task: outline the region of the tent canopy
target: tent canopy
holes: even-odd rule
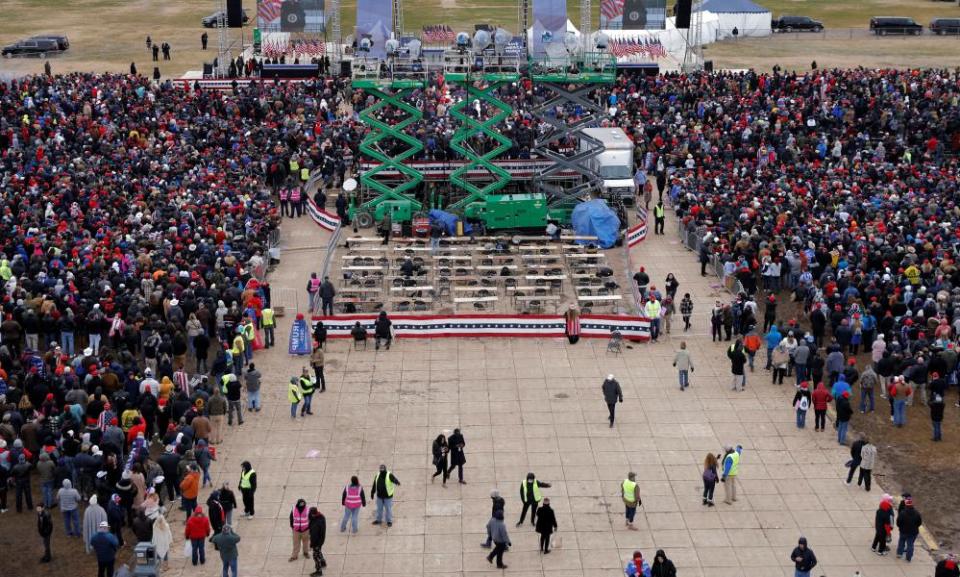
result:
[[[702,10],[717,13],[769,13],[769,10],[749,0],[705,0],[702,5]]]

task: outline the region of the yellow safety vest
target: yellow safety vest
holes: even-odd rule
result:
[[[389,499],[393,496],[395,487],[391,477],[390,471],[385,472],[385,487]],[[376,492],[376,485],[378,484],[380,472],[378,471],[374,479],[374,489]]]
[[[255,474],[255,470],[252,469],[249,471],[241,474],[241,479],[239,485],[239,489],[249,489],[252,487],[251,480],[253,474]]]
[[[539,503],[542,499],[542,495],[541,493],[539,484],[537,480],[534,480],[532,484],[533,490],[533,496],[535,501]],[[527,502],[527,481],[523,480],[521,486],[521,493],[523,502]]]
[[[221,379],[222,383],[221,388],[222,393],[226,394],[227,392],[227,384],[232,373],[222,375]]]
[[[291,159],[289,163],[289,169],[292,174],[295,174],[299,172],[299,164],[296,160],[292,159]]]
[[[237,335],[233,341],[233,346],[231,350],[232,354],[237,355],[242,354],[245,349],[245,344],[243,335]]]
[[[664,216],[664,208],[658,205],[654,207],[655,218],[663,218]]]
[[[729,471],[728,476],[734,477],[738,475],[739,469],[740,454],[735,451],[731,453],[727,456],[731,461],[731,466]]]
[[[255,329],[253,323],[251,323],[243,326],[243,333],[246,340],[252,342],[255,338]]]
[[[637,482],[627,479],[622,482],[623,496],[623,500],[633,503],[637,502],[636,494]]]
[[[291,404],[295,404],[299,403],[302,399],[302,394],[299,385],[295,383],[290,383],[288,386],[288,400]]]
[[[300,169],[300,176],[301,180],[305,182],[309,180],[310,176],[310,172],[309,168],[305,167],[304,167]]]
[[[266,308],[262,310],[262,326],[265,328],[270,328],[275,326],[274,317],[274,311],[270,308]]]

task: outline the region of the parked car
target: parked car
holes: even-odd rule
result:
[[[201,23],[203,27],[208,28],[214,28],[216,27],[221,14],[221,12],[219,11],[202,18]],[[249,18],[247,10],[244,7],[242,21],[245,25],[249,20]]]
[[[913,18],[903,17],[874,17],[870,19],[870,29],[876,34],[882,36],[891,34],[918,35],[922,34],[923,29],[922,25],[916,23]]]
[[[953,35],[960,34],[960,18],[936,18],[931,21],[929,28],[932,33],[936,35]]]
[[[56,41],[58,46],[59,50],[63,51],[69,49],[70,43],[67,37],[62,35],[36,35],[38,36],[33,36],[27,39],[30,40],[51,40]]]
[[[44,58],[47,54],[60,52],[59,46],[56,40],[48,39],[25,39],[6,46],[2,50],[2,55],[6,57],[36,55]]]
[[[821,32],[824,28],[822,22],[813,19],[805,16],[781,16],[779,19],[772,19],[771,26],[774,31],[788,32],[795,31],[804,31]]]

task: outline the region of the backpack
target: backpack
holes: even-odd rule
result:
[[[809,408],[809,398],[803,394],[798,402],[798,409],[802,411],[807,411]]]

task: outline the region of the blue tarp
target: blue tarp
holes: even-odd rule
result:
[[[456,225],[459,219],[457,215],[436,209],[429,211],[428,215],[431,223],[439,222],[448,236],[456,236],[457,232]],[[470,234],[473,228],[464,220],[464,234]]]
[[[599,199],[596,199],[581,203],[574,208],[571,219],[575,235],[594,236],[598,238],[597,244],[602,248],[610,248],[616,244],[620,227],[619,219],[613,210],[607,205],[606,201]],[[590,241],[581,241],[583,245]]]

